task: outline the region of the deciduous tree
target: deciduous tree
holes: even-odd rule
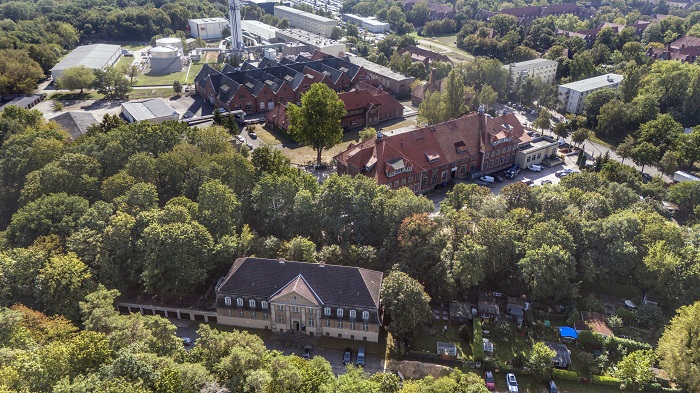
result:
[[[551,379],[553,370],[553,359],[556,355],[555,351],[549,347],[543,342],[534,342],[527,360],[528,366],[532,369],[534,378],[541,382],[545,382]]]
[[[381,293],[384,304],[384,309],[391,319],[388,328],[395,340],[407,342],[413,337],[421,331],[424,326],[431,318],[431,313],[429,305],[430,297],[426,294],[422,285],[405,273],[397,271],[393,271],[383,280]]]
[[[574,296],[577,292],[577,284],[572,282],[576,275],[575,266],[575,262],[570,253],[559,246],[554,246],[544,245],[538,249],[527,251],[524,258],[519,261],[518,264],[524,282],[528,285],[531,294],[534,298],[543,299],[551,298],[557,300]]]
[[[92,87],[93,84],[96,78],[94,71],[82,65],[81,66],[73,67],[64,70],[60,77],[55,82],[58,88],[72,90],[80,90],[81,95],[85,89]]]

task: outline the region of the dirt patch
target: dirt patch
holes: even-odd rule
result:
[[[392,371],[399,371],[405,378],[412,379],[421,379],[428,375],[430,375],[437,379],[445,375],[450,373],[453,369],[449,367],[435,364],[425,363],[414,361],[398,361],[390,360],[385,367]]]

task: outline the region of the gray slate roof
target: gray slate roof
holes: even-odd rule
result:
[[[90,126],[99,122],[92,113],[86,112],[81,112],[70,111],[61,114],[51,119],[50,120],[55,122],[70,135],[70,139],[73,140],[86,133],[89,126]]]
[[[383,278],[382,272],[354,267],[279,260],[248,257],[237,259],[227,275],[217,290],[218,293],[254,297],[269,298],[278,291],[300,275],[310,287],[319,299],[326,305],[339,305],[375,309],[379,307],[381,283]]]
[[[173,115],[177,113],[170,105],[161,98],[156,98],[137,102],[128,102],[121,104],[132,116],[137,121],[150,120]]]
[[[91,69],[101,69],[108,65],[109,60],[113,57],[116,51],[121,51],[121,47],[118,45],[102,44],[91,44],[77,47],[52,68],[52,71],[57,70],[61,70],[82,65]]]

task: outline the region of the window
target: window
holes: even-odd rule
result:
[[[314,308],[308,308],[307,311],[307,313],[312,314],[314,314]]]
[[[330,307],[325,307],[324,309],[324,313],[326,316],[330,316],[331,315],[331,311]]]
[[[447,171],[443,171],[441,177],[443,181],[446,180],[447,176]]]
[[[250,113],[252,110],[252,105],[250,104],[246,104],[245,109],[246,112]]]
[[[342,333],[338,333],[338,338],[342,338]]]
[[[399,184],[399,181],[397,180],[392,184],[394,184],[394,188],[398,188]]]
[[[296,302],[297,301],[297,297],[295,294],[292,298],[292,300]]]
[[[244,316],[244,312],[241,310],[239,310],[239,318],[243,318]]]
[[[461,174],[465,174],[466,172],[466,165],[462,165],[460,171]]]
[[[530,158],[532,157],[528,156],[526,160],[526,162],[530,162]]]
[[[293,306],[295,307],[292,307],[292,310],[294,313],[298,313],[299,312],[299,308],[297,306]]]
[[[278,317],[277,319],[277,323],[284,323],[284,317]]]
[[[249,302],[249,307],[251,308],[255,308],[256,303],[254,299],[250,299]]]
[[[326,332],[326,336],[329,336],[331,334],[328,332]]]
[[[409,183],[413,181],[413,175],[409,176],[408,176],[407,180]]]
[[[355,322],[351,322],[350,325],[350,330],[355,330]]]
[[[284,310],[284,306],[282,305],[277,305],[277,309],[278,311],[282,311]]]
[[[364,331],[368,331],[368,326],[370,326],[366,323],[364,323],[362,327],[363,332]]]
[[[243,305],[243,299],[241,298],[237,298],[237,306],[242,307]]]
[[[337,325],[339,329],[342,329],[343,327],[343,321],[338,321],[338,325]]]
[[[310,327],[314,327],[314,321],[313,319],[309,319],[308,322],[307,326]]]
[[[326,319],[325,322],[326,320],[325,325],[326,327],[330,327],[330,319]]]
[[[369,318],[369,312],[367,311],[363,311],[362,316],[362,317],[364,320],[368,320]]]
[[[263,313],[263,320],[267,320],[268,318],[268,313]]]
[[[225,297],[224,299],[225,305],[230,306],[232,302],[231,303],[231,298],[229,297]]]
[[[253,320],[257,319],[257,314],[254,310],[251,314],[251,319],[255,319]]]
[[[338,310],[337,308],[337,316],[338,318],[342,318],[343,316],[343,309],[339,308]]]
[[[266,301],[261,301],[261,308],[265,310],[268,309],[268,302]]]
[[[349,315],[349,317],[353,319],[356,318],[356,310],[350,310]]]

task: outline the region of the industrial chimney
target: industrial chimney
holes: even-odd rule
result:
[[[234,52],[240,52],[243,48],[243,39],[241,21],[240,6],[240,0],[228,0],[229,15],[231,35],[231,47]]]

